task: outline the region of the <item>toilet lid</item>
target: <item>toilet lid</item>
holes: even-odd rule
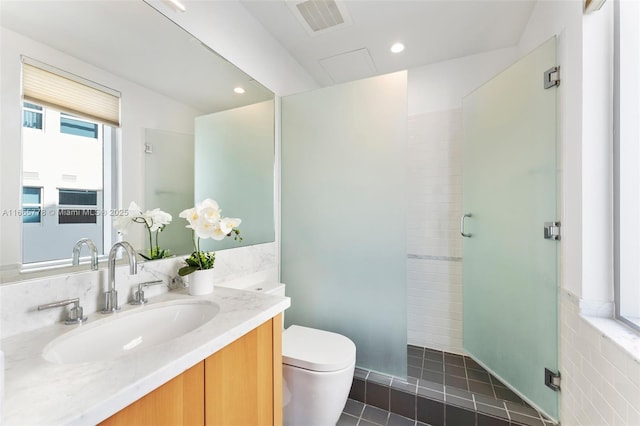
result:
[[[336,371],[348,367],[355,362],[356,348],[354,342],[342,335],[326,331],[296,325],[292,325],[283,332],[282,347],[283,363],[289,365],[315,371]]]

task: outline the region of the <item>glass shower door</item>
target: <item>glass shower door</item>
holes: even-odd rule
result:
[[[558,348],[557,281],[557,241],[544,238],[544,223],[558,220],[557,204],[556,87],[544,89],[543,73],[556,65],[556,41],[552,38],[464,99],[463,104],[464,136],[463,201],[465,214],[471,215],[460,219],[465,235],[463,245],[463,345],[470,355],[527,400],[552,418],[558,418],[558,394],[545,385],[545,368],[556,373]]]

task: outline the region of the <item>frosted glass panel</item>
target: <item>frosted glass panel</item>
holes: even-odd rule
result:
[[[400,72],[282,98],[282,242],[281,253],[282,281],[287,284],[287,295],[292,298],[292,305],[285,315],[287,325],[294,323],[342,333],[357,344],[357,366],[399,376],[406,376],[406,244],[405,225],[406,203],[407,85],[406,72]]]
[[[240,229],[243,240],[240,245],[230,237],[220,241],[202,239],[200,247],[204,250],[215,250],[275,241],[274,206],[274,101],[267,101],[243,107],[198,117],[195,123],[195,200],[199,202],[207,197],[217,200],[224,216],[242,218]]]
[[[557,220],[556,145],[556,88],[543,89],[543,72],[556,64],[555,39],[551,39],[463,100],[464,136],[463,200],[465,213],[472,214],[465,221],[465,232],[472,235],[463,242],[463,311],[464,347],[471,355],[531,402],[554,418],[558,415],[557,393],[544,385],[544,368],[557,372],[557,242],[543,238],[543,223]]]
[[[178,217],[179,212],[191,206],[193,202],[193,178],[194,144],[193,135],[189,135],[152,129],[145,129],[145,142],[148,151],[145,155],[145,200],[141,207],[145,210],[158,208],[171,214],[173,218],[172,223],[159,234],[159,247],[170,250],[171,254],[180,255],[193,252],[190,234],[184,228],[183,220]],[[138,248],[142,251],[149,248],[148,236],[145,232],[144,247]]]

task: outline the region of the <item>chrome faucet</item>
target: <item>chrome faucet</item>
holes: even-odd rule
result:
[[[79,265],[80,252],[83,244],[89,248],[91,256],[91,270],[98,270],[98,252],[97,248],[95,244],[91,239],[87,238],[83,238],[78,240],[73,248],[72,255],[72,265]]]
[[[116,256],[119,248],[121,248],[127,253],[128,257],[130,273],[132,275],[137,274],[137,263],[136,254],[132,246],[127,241],[121,241],[114,244],[109,252],[108,261],[108,290],[104,292],[105,298],[105,303],[104,308],[101,312],[104,314],[113,313],[120,309],[118,305],[117,292],[115,289],[115,268]]]

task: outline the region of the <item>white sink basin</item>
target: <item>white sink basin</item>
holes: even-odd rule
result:
[[[62,364],[92,362],[112,359],[139,349],[153,346],[181,336],[199,327],[214,318],[220,309],[217,304],[207,301],[182,301],[145,306],[88,323],[51,341],[43,350],[43,357],[50,362]]]

